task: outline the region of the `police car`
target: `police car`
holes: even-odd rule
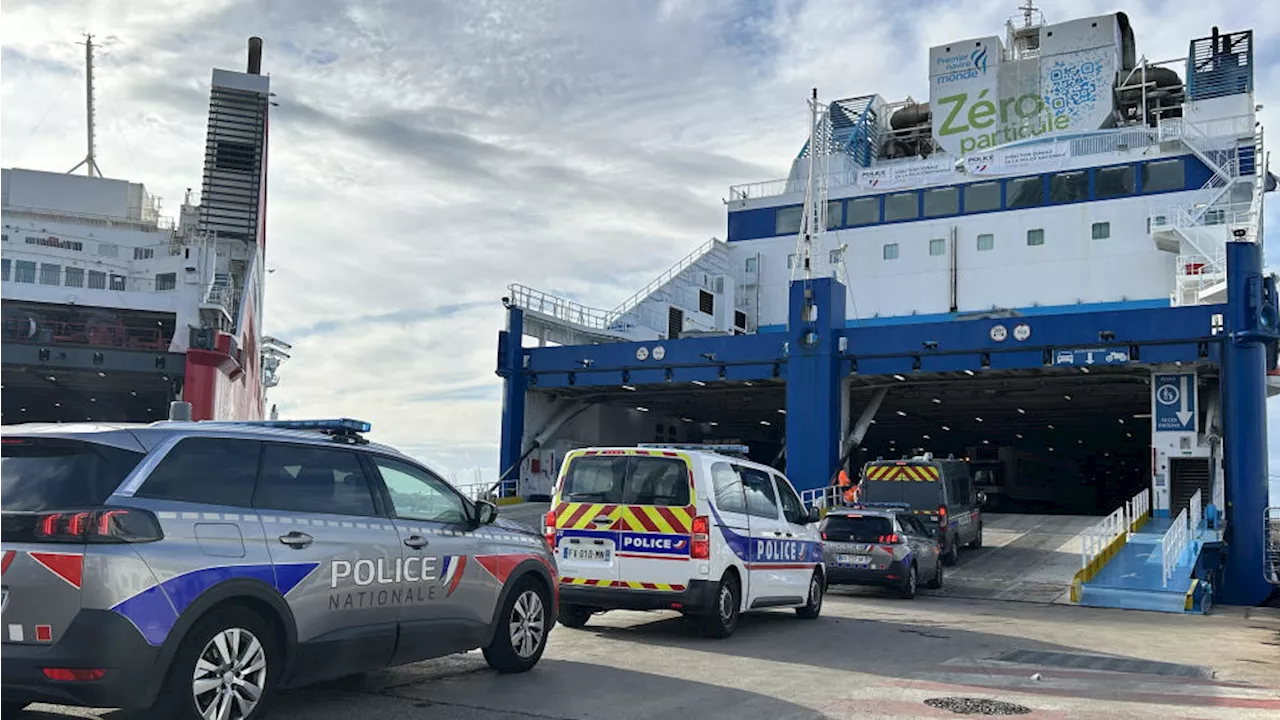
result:
[[[835,585],[867,585],[893,588],[905,599],[914,598],[921,581],[930,589],[942,588],[943,581],[943,555],[935,531],[922,522],[907,503],[858,503],[850,506],[833,509],[823,518],[820,528],[829,583]]]
[[[523,672],[539,662],[557,611],[554,561],[538,534],[497,518],[494,505],[471,501],[410,457],[363,439],[369,424],[345,419],[329,421],[163,422],[147,425],[9,425],[2,440],[3,644],[0,692],[5,718],[30,702],[148,709],[160,718],[260,718],[278,689],[483,647],[488,664],[502,672]]]
[[[582,628],[594,613],[615,609],[644,610],[675,609],[698,623],[707,636],[722,638],[732,634],[742,611],[791,606],[802,619],[819,616],[826,584],[817,510],[808,511],[787,479],[774,469],[734,456],[747,454],[744,446],[642,445],[634,447],[577,449],[566,455],[545,522],[546,541],[555,551],[560,577],[559,623],[572,628]]]

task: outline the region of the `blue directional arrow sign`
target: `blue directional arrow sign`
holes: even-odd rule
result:
[[[1127,348],[1102,348],[1072,349],[1061,349],[1053,352],[1053,366],[1067,366],[1086,367],[1098,365],[1117,365],[1129,363],[1129,353]]]
[[[1154,430],[1158,432],[1195,432],[1197,428],[1196,391],[1195,373],[1179,373],[1177,374],[1158,374],[1154,376],[1153,387],[1154,401]]]

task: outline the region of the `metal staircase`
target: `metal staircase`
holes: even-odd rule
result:
[[[1150,233],[1157,249],[1177,254],[1175,286],[1172,300],[1175,306],[1223,302],[1226,291],[1226,243],[1230,237],[1253,241],[1259,238],[1265,173],[1257,161],[1262,149],[1262,131],[1247,115],[1200,123],[1192,123],[1181,117],[1162,122],[1160,132],[1163,140],[1177,139],[1211,171],[1211,175],[1196,193],[1191,203],[1167,208],[1151,217]],[[1241,199],[1247,191],[1248,200]]]
[[[733,284],[728,246],[724,241],[712,238],[678,261],[612,310],[593,308],[566,298],[518,284],[509,285],[508,303],[525,311],[525,334],[538,338],[540,344],[577,345],[664,339],[670,335],[671,308],[679,309],[683,318],[681,332],[731,332],[733,327],[722,327],[706,319],[700,304],[700,290],[713,294],[719,302],[727,302],[736,309],[736,289]]]

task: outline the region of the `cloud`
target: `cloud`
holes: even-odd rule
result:
[[[97,81],[99,164],[108,175],[146,183],[173,214],[186,189],[199,187],[211,66],[243,70],[248,35],[265,38],[263,65],[277,94],[271,125],[266,330],[295,344],[272,399],[286,416],[352,415],[373,421],[376,436],[466,476],[472,466],[496,471],[501,382],[493,373],[506,284],[516,281],[608,309],[708,238],[724,235],[727,185],[783,177],[804,139],[807,97],[814,86],[827,99],[877,92],[891,100],[927,97],[926,58],[929,44],[1001,32],[1016,3],[1003,0],[877,4],[822,0],[515,0],[346,2],[339,0],[78,2],[5,2],[0,109],[3,164],[64,171],[84,156],[81,28],[93,29],[102,43]],[[1278,118],[1265,89],[1280,86],[1280,6],[1275,3],[1142,1],[1130,9],[1140,51],[1157,60],[1186,54],[1187,42],[1218,24],[1226,30],[1253,27],[1264,124]],[[1049,20],[1114,10],[1100,0],[1043,2]]]

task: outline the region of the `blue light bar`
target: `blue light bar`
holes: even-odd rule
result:
[[[340,418],[338,419],[291,420],[240,421],[233,424],[299,430],[312,430],[332,432],[345,432],[366,433],[371,431],[371,424],[367,422],[348,418]]]
[[[687,443],[658,443],[639,443],[636,447],[648,449],[664,449],[711,452],[721,454],[729,454],[748,455],[750,446],[738,444],[709,444]]]

